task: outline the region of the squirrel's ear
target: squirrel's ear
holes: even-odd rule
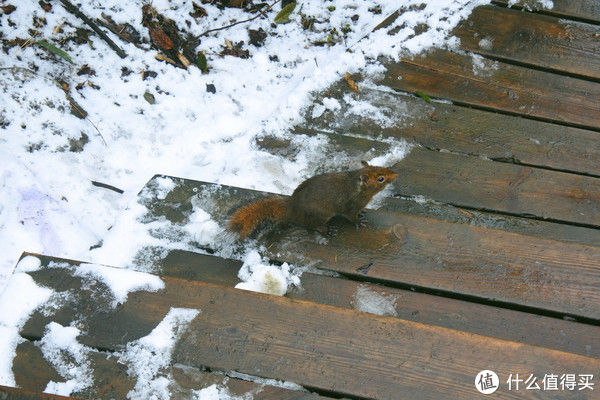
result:
[[[360,176],[360,181],[361,185],[364,185],[368,183],[369,179],[368,175],[364,174]]]
[[[368,167],[369,165],[366,161],[362,160],[361,159],[361,163],[364,167]]]

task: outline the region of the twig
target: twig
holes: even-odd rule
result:
[[[111,185],[105,183],[94,181],[92,179],[91,184],[94,186],[103,188],[111,190],[116,192],[120,194],[123,194],[124,192],[123,190]]]
[[[258,18],[263,15],[268,11],[274,6],[282,0],[277,0],[274,2],[263,10],[262,10],[255,16],[251,18],[233,23],[219,28],[210,29],[204,32],[197,37],[201,37],[207,34],[211,32],[222,30],[229,28],[242,23],[249,22],[253,20]]]
[[[60,0],[66,10],[71,13],[75,15],[81,19],[93,29],[121,58],[125,58],[128,55],[112,41],[96,24],[80,11],[78,7],[75,6],[67,0]]]

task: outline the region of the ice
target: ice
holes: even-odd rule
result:
[[[396,305],[397,297],[393,295],[386,295],[378,292],[366,285],[359,285],[354,295],[352,304],[356,310],[379,315],[392,316],[398,316],[396,309]]]

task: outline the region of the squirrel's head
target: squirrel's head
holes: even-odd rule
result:
[[[360,171],[360,176],[361,186],[371,192],[376,193],[384,189],[386,185],[392,182],[397,178],[398,174],[390,169],[382,167],[372,166],[365,161],[361,161],[363,167]]]

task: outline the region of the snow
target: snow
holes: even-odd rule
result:
[[[4,288],[0,295],[0,337],[3,337],[0,341],[0,385],[12,386],[16,385],[12,371],[12,364],[13,360],[16,355],[16,348],[19,343],[24,340],[20,337],[19,332],[31,313],[47,301],[53,293],[52,289],[45,288],[37,285],[31,276],[25,273],[20,272],[14,274]]]
[[[252,393],[245,394],[242,396],[235,396],[231,395],[226,387],[222,387],[216,384],[207,387],[193,392],[193,399],[202,400],[252,400],[253,398]]]
[[[246,257],[237,277],[243,281],[234,287],[240,289],[282,296],[286,293],[290,285],[298,286],[300,283],[300,277],[303,271],[298,268],[294,269],[289,264],[285,263],[278,267],[266,264],[257,251],[252,251]]]
[[[164,282],[157,276],[141,272],[131,270],[108,267],[100,265],[88,264],[80,264],[74,271],[75,276],[98,279],[105,284],[114,296],[113,307],[123,303],[127,300],[128,294],[133,291],[143,290],[150,291],[157,291],[164,288]]]
[[[515,5],[519,5],[528,10],[540,10],[544,9],[548,10],[552,10],[554,6],[554,2],[551,0],[528,0],[523,2],[520,0],[508,0],[508,6],[511,7]]]
[[[128,365],[128,373],[137,378],[135,386],[126,397],[131,400],[168,400],[170,396],[170,391],[168,387],[170,379],[166,369],[170,365],[172,353],[176,342],[192,320],[199,314],[199,310],[179,308],[172,308],[157,327],[152,330],[148,335],[128,344],[125,350],[121,356],[121,360]]]
[[[257,383],[262,385],[282,388],[285,389],[303,392],[307,392],[307,390],[301,386],[293,382],[287,381],[282,381],[274,379],[262,378],[246,374],[241,373],[236,371],[231,371],[227,373],[227,376]]]
[[[19,260],[14,272],[29,272],[38,270],[41,266],[41,262],[39,258],[34,256],[26,256]]]
[[[43,392],[66,396],[70,396],[71,394],[92,386],[93,382],[93,374],[91,364],[88,358],[89,348],[77,342],[77,337],[81,332],[76,328],[70,326],[66,327],[54,322],[50,322],[46,327],[46,331],[40,342],[40,348],[44,357],[57,371],[67,381],[63,382],[58,382],[50,381]]]

